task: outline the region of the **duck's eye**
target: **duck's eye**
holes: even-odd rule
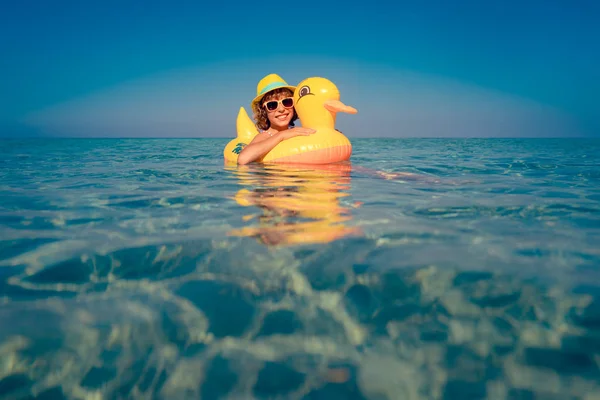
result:
[[[309,86],[303,86],[299,91],[299,97],[302,97],[310,93],[310,89]]]

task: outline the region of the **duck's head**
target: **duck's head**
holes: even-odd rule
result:
[[[323,127],[330,128],[334,128],[336,116],[337,112],[344,112],[353,114],[358,113],[356,109],[346,105],[340,101],[340,93],[335,84],[326,78],[318,77],[312,77],[304,80],[297,85],[294,95],[294,102],[297,113],[304,127],[318,128]]]

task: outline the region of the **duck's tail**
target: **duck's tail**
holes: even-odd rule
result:
[[[257,128],[248,115],[244,108],[245,107],[240,107],[237,119],[237,140],[247,144],[259,133]]]

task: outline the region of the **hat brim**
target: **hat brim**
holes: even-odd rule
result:
[[[283,88],[286,88],[290,90],[294,93],[296,89],[296,87],[295,86],[285,85],[280,85],[282,86],[275,87],[270,89],[266,92],[255,97],[251,102],[251,106],[254,107],[254,105],[258,103],[262,98],[272,91]]]

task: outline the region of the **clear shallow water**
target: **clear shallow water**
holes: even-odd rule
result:
[[[456,399],[595,398],[600,388],[600,140],[354,140],[352,163],[328,168],[263,167],[223,168],[221,152],[227,140],[76,140],[0,141],[0,398],[143,398]]]

